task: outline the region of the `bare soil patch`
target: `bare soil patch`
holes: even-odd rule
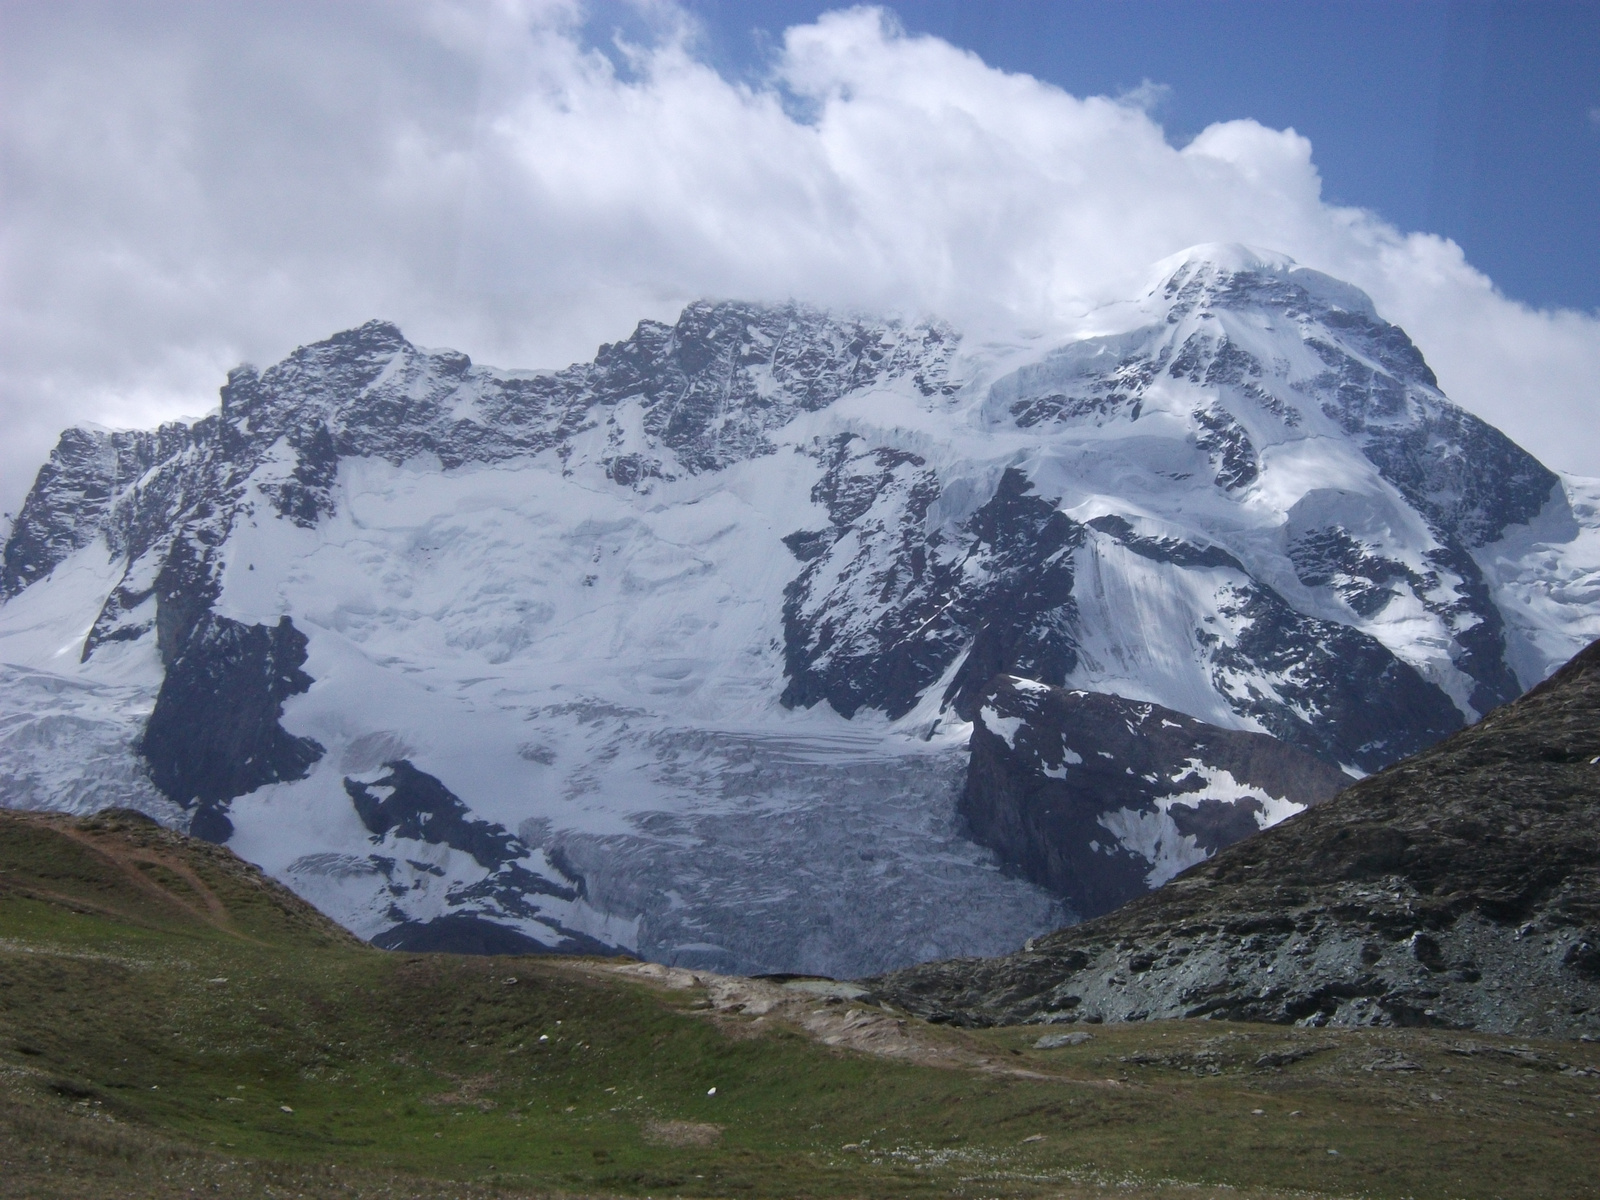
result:
[[[641,1126],[642,1137],[647,1144],[672,1147],[711,1147],[718,1144],[722,1137],[722,1128],[715,1124],[676,1120],[649,1120]]]

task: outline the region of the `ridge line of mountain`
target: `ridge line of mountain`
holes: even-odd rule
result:
[[[699,301],[558,372],[502,372],[408,342],[395,325],[376,321],[228,376],[216,414],[149,432],[66,431],[0,553],[0,778],[7,804],[85,810],[110,797],[229,844],[366,937],[398,945],[606,947],[718,972],[799,970],[841,976],[1007,946],[1140,893],[1241,835],[1322,799],[1348,775],[1376,771],[1512,698],[1600,630],[1600,504],[1443,396],[1417,348],[1356,290],[1277,257],[1213,246],[1168,262],[1150,290],[1103,309],[1072,337],[976,343],[950,328],[780,305]],[[1114,760],[1072,763],[1092,727]],[[1118,725],[1149,720],[1171,737],[1122,739]],[[1024,684],[1098,698],[1036,704]]]

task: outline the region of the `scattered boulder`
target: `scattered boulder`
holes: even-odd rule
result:
[[[1094,1035],[1083,1031],[1073,1031],[1075,1032],[1047,1034],[1039,1038],[1035,1043],[1035,1049],[1054,1049],[1063,1047],[1083,1045],[1090,1041]]]

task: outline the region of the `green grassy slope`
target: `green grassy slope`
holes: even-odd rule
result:
[[[226,851],[117,815],[82,821],[0,812],[0,1196],[466,1196],[531,1192],[656,1196],[1014,1196],[1095,1194],[1200,1196],[1224,1184],[1250,1195],[1573,1196],[1596,1194],[1592,1166],[1600,1149],[1600,1047],[1401,1030],[1340,1033],[1207,1022],[1098,1027],[1084,1046],[1034,1050],[1038,1028],[965,1033],[907,1022],[906,1034],[926,1052],[895,1060],[820,1044],[793,1025],[708,1006],[704,989],[658,990],[570,960],[385,954],[362,946]]]

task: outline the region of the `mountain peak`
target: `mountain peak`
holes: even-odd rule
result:
[[[399,327],[392,322],[373,318],[358,327],[339,332],[316,346],[358,346],[365,350],[376,350],[381,349],[398,350],[410,345]]]
[[[1222,299],[1229,303],[1283,300],[1283,296],[1263,293],[1257,287],[1238,289],[1240,277],[1296,288],[1330,309],[1347,312],[1375,322],[1380,319],[1370,298],[1363,290],[1319,271],[1301,265],[1287,255],[1238,243],[1201,243],[1163,259],[1153,267],[1149,292],[1171,299],[1201,291],[1212,301]]]
[[[1191,246],[1158,262],[1152,270],[1163,279],[1174,277],[1186,268],[1191,269],[1208,267],[1216,272],[1228,274],[1250,272],[1256,273],[1285,274],[1297,267],[1295,260],[1283,253],[1257,248],[1242,243],[1208,242]]]
[[[114,797],[228,842],[366,936],[423,949],[488,925],[553,947],[585,937],[685,966],[855,974],[930,957],[1001,950],[1077,910],[1099,909],[1316,795],[1346,763],[1374,772],[1542,680],[1579,628],[1600,634],[1600,603],[1556,581],[1587,576],[1591,543],[1485,550],[1563,498],[1551,474],[1497,432],[1447,402],[1404,332],[1358,310],[1366,299],[1279,254],[1209,245],[1164,264],[1175,294],[1130,295],[1133,327],[1059,343],[966,343],[949,326],[785,304],[700,300],[558,372],[503,372],[409,342],[394,323],[377,319],[229,377],[221,412],[187,426],[62,437],[6,538],[0,587],[0,768],[9,804],[83,809]],[[1042,807],[1046,854],[1100,869],[1097,899],[1008,849],[1010,816]],[[1264,777],[1242,748],[1275,740],[1325,764]],[[1159,730],[1157,758],[1079,732],[1094,722]],[[955,810],[959,795],[991,817],[981,846]]]

